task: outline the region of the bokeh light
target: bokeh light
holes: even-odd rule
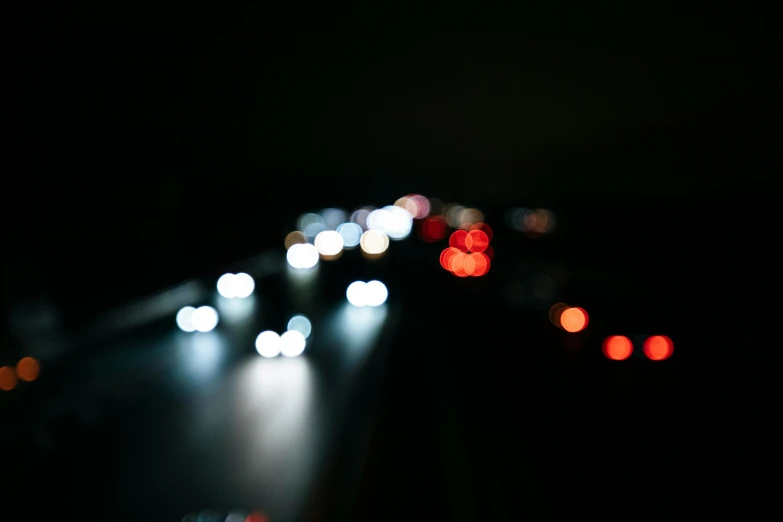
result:
[[[452,228],[459,228],[461,223],[460,218],[461,214],[465,207],[461,205],[452,203],[446,205],[444,212],[445,212],[445,217],[449,226]]]
[[[367,306],[374,307],[379,306],[385,303],[388,297],[388,289],[381,281],[373,280],[368,282],[356,281],[350,284],[347,288],[346,293],[346,297],[350,304],[359,307]]]
[[[410,214],[413,219],[422,219],[427,217],[430,213],[430,202],[426,197],[416,194],[411,194],[398,199],[395,203],[395,206],[405,209]]]
[[[422,220],[419,224],[418,229],[419,237],[426,242],[436,242],[446,237],[448,230],[448,225],[445,219],[441,216],[433,216]]]
[[[347,214],[344,210],[337,208],[328,208],[321,211],[320,215],[327,230],[336,230],[339,225],[347,220]]]
[[[589,320],[588,314],[584,309],[577,307],[568,307],[560,313],[560,324],[563,329],[568,332],[573,333],[579,332],[583,330],[587,327]]]
[[[382,231],[376,230],[368,230],[363,233],[360,241],[361,249],[368,254],[378,255],[383,253],[389,248],[389,238],[387,234]]]
[[[268,516],[262,513],[258,512],[253,512],[247,516],[244,522],[271,522]]]
[[[310,321],[306,316],[302,315],[294,315],[289,321],[287,325],[287,330],[292,330],[300,332],[307,339],[311,333],[312,329],[312,325]]]
[[[464,230],[457,230],[452,233],[449,239],[449,243],[450,247],[455,248],[463,252],[467,252],[466,239],[468,235],[468,232]]]
[[[350,222],[340,224],[337,228],[337,231],[342,237],[345,249],[352,249],[359,245],[363,231],[360,225]]]
[[[348,286],[346,290],[346,297],[350,304],[359,307],[367,305],[367,296],[365,291],[366,283],[362,281],[355,281]]]
[[[0,367],[0,390],[5,391],[11,391],[17,386],[18,382],[16,374],[13,368],[9,366]]]
[[[674,345],[672,341],[669,337],[661,335],[656,335],[647,338],[643,344],[643,352],[650,360],[659,361],[669,358],[673,353],[674,349]]]
[[[477,230],[470,230],[464,238],[464,244],[467,249],[472,252],[484,252],[489,246],[489,237],[484,231],[476,229]]]
[[[31,382],[37,379],[40,373],[40,364],[34,357],[24,357],[16,364],[16,375],[21,381]]]
[[[524,227],[526,231],[538,234],[543,234],[551,232],[554,227],[554,217],[552,213],[547,210],[541,209],[535,209],[535,210],[527,213],[524,219]]]
[[[483,222],[473,224],[470,228],[470,231],[479,230],[485,233],[488,241],[492,241],[491,240],[493,236],[493,231],[491,227],[487,224]]]
[[[606,338],[603,344],[602,350],[605,356],[610,359],[619,361],[628,359],[631,355],[633,351],[633,345],[631,341],[628,337],[619,335],[614,335]]]
[[[368,230],[367,220],[371,212],[376,209],[373,207],[363,207],[353,212],[351,216],[351,222],[358,224],[362,229],[364,231]]]
[[[300,216],[297,221],[297,229],[302,232],[308,241],[310,241],[315,238],[319,232],[326,230],[326,224],[323,218],[319,214],[313,213],[305,213]]]
[[[233,281],[235,277],[233,273],[227,273],[218,278],[216,285],[218,293],[222,296],[226,298],[234,298],[234,288]]]
[[[327,257],[336,256],[342,251],[344,244],[342,236],[339,232],[332,230],[327,230],[319,233],[315,238],[314,245],[320,255]]]
[[[484,252],[472,252],[466,253],[455,247],[448,247],[441,252],[440,259],[440,263],[443,268],[451,272],[458,277],[466,277],[471,276],[476,277],[480,277],[484,275],[489,271],[491,264],[490,258]]]
[[[491,263],[490,259],[487,255],[482,252],[473,252],[469,254],[470,259],[471,257],[473,269],[468,274],[474,277],[480,277],[486,274],[489,270]]]
[[[563,311],[569,308],[568,304],[562,303],[557,303],[551,306],[549,312],[549,319],[552,324],[559,328],[562,328],[560,319]]]
[[[287,250],[286,259],[291,267],[299,269],[306,269],[313,268],[318,263],[319,257],[319,253],[315,246],[308,244],[294,244]]]
[[[249,274],[243,273],[234,274],[228,273],[221,276],[217,282],[217,289],[219,294],[225,298],[247,298],[252,294],[255,288],[255,283],[253,279]]]
[[[467,277],[470,275],[465,268],[465,261],[469,255],[461,251],[451,257],[449,265],[450,265],[450,270],[455,276],[460,277]]]
[[[303,244],[308,242],[305,236],[302,232],[297,230],[298,231],[293,231],[288,234],[285,239],[284,242],[286,250],[295,244]]]
[[[217,326],[219,318],[218,313],[212,306],[201,306],[193,311],[191,318],[191,322],[194,329],[199,332],[208,332],[213,330]]]
[[[458,224],[457,228],[465,229],[467,230],[477,223],[484,221],[484,216],[482,212],[474,208],[464,208],[459,213],[457,218]]]
[[[484,275],[488,272],[491,265],[491,255],[490,237],[484,229],[484,222],[472,224],[471,230],[458,229],[453,232],[449,238],[449,247],[440,253],[440,263],[442,267],[458,277],[479,277]],[[491,233],[491,229],[487,225],[486,229]]]
[[[371,280],[365,285],[364,290],[366,296],[365,299],[367,306],[379,306],[386,302],[388,295],[388,289],[382,282],[375,280]]]
[[[525,233],[531,237],[535,237],[553,232],[555,228],[556,219],[554,214],[550,211],[542,208],[533,209],[521,207],[516,207],[509,210],[507,216],[509,226],[514,229]]]
[[[281,349],[282,355],[286,357],[293,357],[301,355],[304,351],[306,346],[306,341],[305,337],[301,332],[294,330],[289,330],[280,335]]]
[[[176,324],[182,331],[187,332],[194,332],[195,328],[192,322],[192,316],[196,309],[191,306],[185,306],[179,310],[176,316]]]
[[[256,349],[261,356],[266,357],[277,357],[281,353],[283,345],[280,335],[273,331],[268,330],[260,333],[257,337],[255,343]]]
[[[233,282],[235,297],[242,299],[249,297],[255,289],[255,281],[249,274],[241,272],[235,275]]]
[[[370,230],[375,230],[383,232],[391,239],[396,240],[404,239],[409,236],[413,225],[413,218],[406,210],[397,206],[391,205],[372,211],[367,218],[367,225]]]
[[[462,252],[458,249],[453,247],[448,247],[442,251],[440,257],[440,263],[442,267],[446,270],[451,271],[451,261],[452,257]]]

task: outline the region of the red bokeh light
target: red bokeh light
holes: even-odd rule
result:
[[[633,351],[633,345],[630,339],[624,336],[615,335],[607,337],[603,344],[603,352],[607,358],[618,361],[628,359],[631,355]]]
[[[465,238],[464,242],[467,249],[472,252],[483,252],[489,245],[489,239],[486,233],[480,230],[471,230]]]
[[[262,513],[257,512],[249,514],[246,518],[244,522],[269,522],[270,520],[268,516]]]
[[[456,248],[463,252],[467,252],[466,239],[468,235],[468,232],[464,230],[456,230],[450,237],[449,241],[449,245],[454,248]]]
[[[471,226],[470,232],[460,229],[452,233],[449,239],[449,247],[442,251],[440,257],[440,263],[443,268],[451,272],[458,277],[479,277],[484,275],[489,271],[492,257],[494,253],[489,245],[491,230],[488,226],[482,223]]]
[[[490,242],[493,236],[493,232],[491,227],[485,223],[481,222],[482,223],[477,223],[471,226],[470,229],[471,231],[476,230],[482,231],[486,234],[488,242],[489,240]]]
[[[648,337],[644,342],[643,347],[643,352],[650,360],[657,361],[668,359],[673,354],[674,346],[670,338],[660,335]]]
[[[421,239],[427,242],[436,242],[446,237],[448,224],[443,216],[434,216],[433,217],[429,217],[421,221],[418,229]]]

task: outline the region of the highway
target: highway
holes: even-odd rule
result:
[[[354,250],[306,275],[287,266],[282,248],[227,267],[223,271],[246,271],[256,279],[256,291],[248,299],[224,299],[214,289],[218,274],[181,284],[129,306],[108,312],[65,348],[50,347],[42,378],[3,395],[4,443],[13,466],[12,497],[49,514],[129,520],[224,520],[231,513],[264,512],[273,520],[398,520],[412,512],[461,520],[508,520],[523,512],[546,519],[571,508],[558,500],[602,487],[590,478],[597,468],[610,475],[606,487],[622,487],[635,465],[672,462],[682,411],[677,358],[655,364],[637,352],[631,361],[608,361],[600,352],[601,341],[624,316],[617,297],[632,294],[624,279],[596,272],[557,251],[500,231],[494,241],[496,258],[487,277],[458,279],[437,263],[442,244],[424,244],[415,237],[393,244],[385,257],[370,261]],[[265,359],[256,354],[253,341],[261,330],[283,331],[289,317],[305,313],[314,327],[302,357]],[[589,329],[572,335],[552,326],[547,311],[552,302],[575,298],[592,313]],[[180,306],[210,304],[221,314],[217,329],[207,333],[178,331],[173,317]],[[389,300],[381,307],[354,307],[345,300],[345,289],[352,280],[381,279],[389,289]],[[535,292],[536,281],[555,281],[564,268],[571,277],[545,295]],[[627,331],[638,336],[655,330]],[[635,450],[636,460],[622,458]]]

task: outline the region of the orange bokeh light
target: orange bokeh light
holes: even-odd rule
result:
[[[470,275],[466,269],[466,260],[469,255],[463,252],[459,252],[451,257],[450,264],[450,271],[455,275],[459,277],[467,277]]]
[[[674,346],[670,338],[660,335],[656,335],[646,339],[643,345],[643,352],[650,360],[657,361],[668,359],[673,354]]]
[[[488,256],[481,252],[475,252],[468,255],[473,261],[474,266],[473,271],[469,274],[475,277],[480,277],[486,274],[489,270],[491,262]]]
[[[467,249],[473,252],[483,252],[489,245],[489,238],[486,233],[481,230],[471,230],[465,238],[464,242]]]
[[[575,333],[583,330],[587,327],[589,319],[587,313],[584,309],[577,307],[569,307],[562,311],[559,318],[561,327],[568,332]]]
[[[443,268],[451,272],[458,277],[469,277],[467,276],[479,277],[485,275],[489,270],[491,263],[490,259],[486,254],[478,252],[470,253],[465,253],[456,248],[450,247],[443,250],[440,256],[440,263]]]
[[[23,381],[32,382],[39,376],[40,370],[40,364],[34,357],[24,357],[17,363],[16,370],[16,374],[19,379]]]
[[[441,252],[440,259],[440,263],[442,267],[446,270],[451,271],[451,260],[453,257],[461,252],[458,248],[448,247]]]
[[[14,369],[9,366],[5,366],[0,368],[0,390],[6,391],[10,391],[14,389],[18,383],[16,375]]]
[[[631,355],[633,351],[633,345],[631,341],[628,337],[617,335],[613,336],[607,337],[603,344],[603,352],[607,358],[618,361],[628,359]]]
[[[456,230],[450,237],[449,241],[449,245],[454,248],[456,248],[464,252],[468,251],[466,244],[466,239],[468,235],[468,232],[464,230]]]

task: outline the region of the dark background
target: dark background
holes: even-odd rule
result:
[[[635,304],[666,312],[655,316],[695,342],[722,332],[698,326],[730,320],[735,327],[750,313],[767,277],[758,250],[773,216],[772,159],[776,49],[780,41],[770,17],[750,4],[688,13],[659,3],[626,11],[579,13],[569,6],[542,13],[518,5],[514,10],[471,12],[458,9],[283,9],[257,5],[224,7],[169,3],[155,7],[78,5],[26,8],[9,16],[4,73],[8,114],[3,190],[4,236],[4,352],[11,360],[26,349],[12,327],[15,310],[56,308],[59,319],[45,327],[57,332],[78,328],[102,310],[280,245],[300,212],[330,206],[384,205],[411,191],[485,208],[499,219],[507,205],[544,206],[558,213],[563,253],[588,272],[629,279]],[[615,302],[618,320],[651,327]],[[737,327],[736,342],[747,342]]]
[[[760,123],[772,111],[766,94],[773,93],[774,50],[780,38],[770,30],[771,19],[750,6],[686,14],[659,5],[622,12],[584,14],[564,7],[543,13],[520,6],[512,11],[441,9],[284,9],[252,5],[219,8],[169,3],[155,7],[62,6],[20,13],[13,17],[5,59],[10,114],[5,199],[11,256],[22,261],[12,269],[49,274],[45,285],[58,285],[60,268],[75,275],[110,265],[125,275],[112,283],[139,289],[133,274],[143,269],[152,286],[184,276],[173,274],[232,256],[231,248],[246,253],[277,243],[294,215],[311,207],[385,202],[395,194],[416,191],[443,198],[501,205],[518,202],[685,197],[738,188],[760,194],[772,171],[765,153],[773,138]]]

